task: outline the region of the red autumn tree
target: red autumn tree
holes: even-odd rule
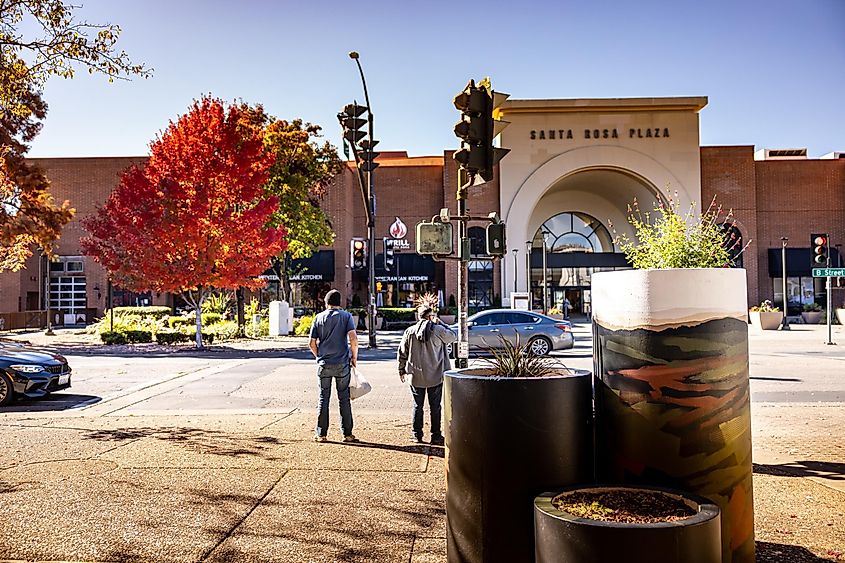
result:
[[[270,228],[267,223],[278,206],[278,198],[266,196],[263,187],[274,159],[264,148],[262,128],[251,111],[235,105],[227,107],[218,99],[204,96],[152,143],[149,161],[143,168],[133,166],[124,172],[117,187],[97,213],[82,222],[91,235],[82,241],[83,251],[107,268],[118,285],[132,290],[181,293],[196,310],[197,346],[202,347],[200,306],[213,288],[256,287],[264,283],[256,277],[268,267],[270,259],[286,249],[284,227]]]

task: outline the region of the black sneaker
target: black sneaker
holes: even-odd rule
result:
[[[410,439],[411,442],[420,444],[424,443],[424,441],[422,435],[416,436],[418,435],[412,435]]]
[[[445,444],[445,440],[443,436],[442,435],[438,435],[436,436],[432,436],[430,444],[438,446],[442,446]]]

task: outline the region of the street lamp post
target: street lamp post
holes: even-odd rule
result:
[[[518,273],[518,248],[513,248],[512,251],[514,259],[513,275],[514,277],[514,286],[513,291],[516,292],[518,291],[517,283]]]
[[[790,330],[790,327],[788,319],[788,307],[787,284],[786,255],[786,249],[788,241],[788,237],[781,237],[782,245],[782,281],[783,303],[783,314],[781,330]]]
[[[375,281],[375,202],[372,167],[367,170],[368,240],[369,275],[368,280],[368,307],[367,314],[370,321],[368,327],[368,340],[369,348],[377,348],[375,329],[377,319]],[[366,105],[368,109],[368,132],[370,143],[374,143],[373,128],[373,114],[370,102],[365,78],[359,57],[359,53],[352,51],[348,55],[357,65],[361,77]]]
[[[542,288],[543,294],[542,298],[543,308],[543,314],[547,314],[548,310],[548,297],[547,268],[547,237],[550,233],[545,230],[542,232],[543,244],[542,267],[543,267],[542,282]]]
[[[526,290],[529,295],[529,309],[533,310],[533,295],[531,286],[532,280],[531,260],[532,248],[532,241],[526,241]]]

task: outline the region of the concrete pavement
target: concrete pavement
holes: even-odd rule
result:
[[[74,408],[51,410],[49,401],[19,405],[0,416],[0,560],[135,561],[313,561],[444,562],[445,554],[443,448],[406,442],[410,431],[408,390],[396,378],[392,347],[399,335],[384,336],[384,349],[362,352],[362,368],[374,384],[374,392],[353,404],[360,445],[339,444],[336,406],[332,405],[331,443],[311,442],[314,420],[313,366],[297,341],[274,347],[271,352],[223,350],[181,358],[185,363],[168,370],[151,357],[70,356],[76,371],[74,391],[98,400],[71,404]],[[821,327],[800,327],[791,333],[751,333],[756,526],[760,561],[845,561],[845,460],[841,430],[845,417],[841,395],[845,374],[845,335],[838,326],[839,346],[825,346]],[[588,325],[578,325],[579,348],[560,356],[569,366],[590,368]],[[94,376],[96,365],[110,366]],[[145,367],[146,381],[137,374]]]

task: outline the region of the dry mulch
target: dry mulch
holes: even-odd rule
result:
[[[640,524],[679,521],[693,516],[697,513],[683,501],[658,492],[621,489],[617,490],[596,492],[586,491],[578,491],[562,494],[554,498],[551,504],[560,510],[578,517],[602,521]]]

